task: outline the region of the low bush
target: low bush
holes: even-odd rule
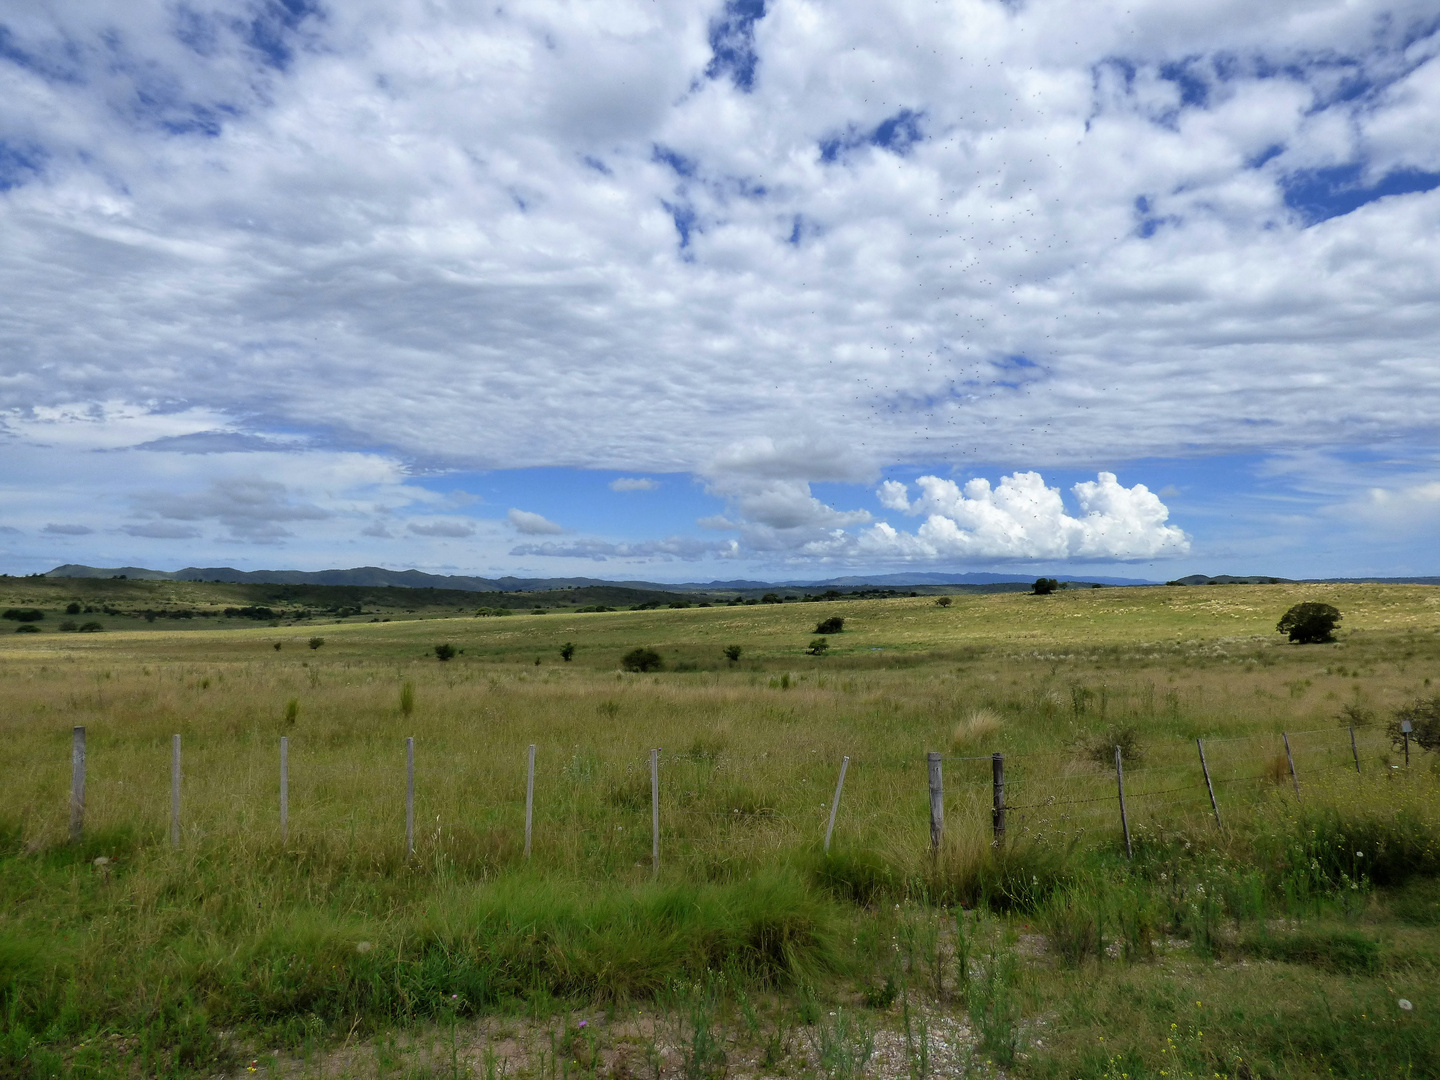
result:
[[[24,623],[40,621],[44,619],[44,614],[41,610],[33,608],[9,608],[0,614],[0,618]]]
[[[1440,750],[1440,695],[1426,699],[1418,699],[1396,710],[1393,719],[1387,726],[1387,732],[1398,750],[1404,743],[1403,723],[1408,721],[1412,729],[1410,736],[1411,743],[1426,751]]]
[[[659,653],[650,648],[638,647],[627,652],[622,658],[622,668],[627,671],[642,673],[663,670],[663,661]]]
[[[436,659],[441,662],[445,662],[453,659],[456,654],[456,650],[454,646],[447,643],[442,644],[437,644],[433,649]]]
[[[90,633],[101,632],[105,629],[102,624],[96,621],[88,621],[78,626],[78,632],[83,633]]]
[[[828,618],[817,623],[814,633],[820,635],[838,634],[843,631],[845,619],[837,616]]]
[[[823,637],[815,637],[810,643],[805,651],[807,655],[818,656],[823,655],[827,652],[829,644],[827,638]]]

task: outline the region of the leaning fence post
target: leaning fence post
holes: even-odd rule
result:
[[[944,811],[942,777],[942,754],[930,751],[927,755],[930,810],[930,828],[932,853],[938,854],[941,843],[943,831]]]
[[[1290,773],[1292,777],[1292,781],[1297,799],[1301,796],[1296,772],[1290,745],[1288,741],[1288,733],[1282,732],[1286,755]]]
[[[1221,818],[1207,763],[1203,746],[1203,740],[1197,737],[1196,741],[1203,773],[1217,826],[1221,827]]]
[[[1121,821],[1128,858],[1133,858],[1133,850],[1127,816],[1123,780],[1122,749],[1118,744],[1115,748],[1115,765],[1117,776],[1117,783]]]
[[[660,854],[658,757],[660,748],[652,748],[650,755],[651,788],[652,800],[652,873],[658,875]]]
[[[406,846],[407,854],[413,854],[415,849],[414,844],[414,741],[413,737],[406,737],[406,761],[407,777],[406,800]]]
[[[992,784],[993,794],[992,827],[995,846],[1004,845],[1006,830],[1006,818],[1004,764],[1003,754],[995,752],[992,756]]]
[[[280,744],[280,827],[282,846],[288,843],[288,737],[281,736]]]
[[[172,847],[179,848],[181,836],[180,830],[181,796],[181,734],[173,734],[172,740],[171,795],[171,812],[170,835]]]
[[[72,782],[70,808],[69,835],[71,843],[77,843],[82,839],[85,799],[86,739],[84,726],[76,726],[73,730],[72,753]]]
[[[842,758],[842,763],[832,803],[824,844],[824,851],[828,854],[835,824],[837,813],[849,760],[848,754]]]
[[[525,821],[524,857],[528,859],[531,855],[532,839],[533,808],[535,758],[536,746],[532,743],[528,748],[528,756]]]
[[[1401,720],[1401,730],[1404,741],[1404,755],[1405,765],[1408,769],[1410,762],[1410,736],[1413,729],[1412,724],[1410,720]]]
[[[1358,756],[1358,751],[1356,745],[1354,726],[1350,724],[1349,730],[1352,753],[1357,774],[1361,772]]]

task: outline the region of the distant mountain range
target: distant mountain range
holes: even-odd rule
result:
[[[673,591],[747,591],[774,588],[895,588],[921,586],[1029,584],[1034,576],[985,573],[952,574],[919,572],[840,577],[824,580],[795,580],[772,582],[745,579],[674,584],[639,581],[618,581],[585,577],[545,578],[500,577],[495,579],[457,575],[435,575],[414,570],[398,571],[375,567],[313,571],[281,570],[240,571],[230,567],[186,568],[171,572],[131,566],[102,568],[67,563],[48,572],[47,577],[84,578],[125,578],[143,580],[215,581],[234,584],[273,584],[429,588],[482,592],[534,592],[576,587],[611,586]],[[1141,579],[1105,577],[1060,577],[1061,581],[1079,581],[1117,586],[1159,584]]]
[[[776,588],[835,589],[1018,585],[1034,582],[1035,576],[978,572],[951,574],[935,572],[907,572],[839,577],[822,580],[765,581],[741,579],[673,584],[644,581],[618,581],[585,577],[541,578],[500,577],[495,579],[460,575],[437,575],[414,570],[397,571],[374,567],[312,571],[282,570],[240,571],[230,567],[186,568],[171,572],[138,567],[100,568],[67,563],[48,572],[47,577],[84,578],[125,578],[145,580],[213,581],[235,584],[270,584],[426,588],[481,592],[534,592],[560,589],[605,586],[667,591],[752,591]],[[1440,584],[1440,577],[1336,578],[1296,580],[1270,576],[1196,575],[1180,578],[1165,584],[1188,586],[1233,584],[1336,583]],[[1059,581],[1116,586],[1157,585],[1161,582],[1130,578],[1058,576]]]

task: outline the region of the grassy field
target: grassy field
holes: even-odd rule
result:
[[[1432,756],[1414,748],[1408,770],[1384,729],[1395,708],[1440,692],[1440,589],[1418,586],[1265,586],[1068,590],[1046,597],[1006,594],[659,610],[256,626],[0,636],[0,836],[1,1076],[280,1072],[675,1075],[759,1075],[1293,1076],[1439,1075],[1440,801]],[[1325,599],[1345,612],[1339,643],[1297,647],[1273,631],[1281,612],[1301,599]],[[67,841],[70,736],[75,724],[88,729],[85,838]],[[925,754],[944,754],[945,841],[931,853]],[[992,845],[990,753],[1006,755],[1007,843]],[[183,743],[182,844],[169,847],[171,735]],[[1133,860],[1121,840],[1112,747],[1124,744]],[[405,849],[405,737],[415,738],[415,852]],[[660,871],[652,872],[649,750],[660,756]],[[278,812],[278,740],[289,739],[290,832],[282,843]],[[526,752],[536,746],[533,853],[524,857]],[[821,851],[841,756],[850,758],[831,852]],[[622,672],[621,656],[639,646],[659,651],[662,671]],[[1216,827],[1194,739],[1204,738],[1224,827]],[[819,620],[844,618],[822,655],[809,655]],[[193,584],[184,604],[223,602]]]

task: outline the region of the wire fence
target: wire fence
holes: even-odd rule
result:
[[[416,740],[406,739],[394,767],[404,775],[403,853],[408,857],[463,825],[474,835],[476,819],[518,844],[523,827],[523,858],[536,854],[604,867],[682,865],[712,872],[726,864],[755,861],[784,848],[883,839],[891,843],[923,845],[928,823],[930,845],[939,846],[948,830],[988,831],[996,843],[1015,839],[1072,844],[1090,837],[1129,842],[1133,830],[1209,817],[1221,826],[1225,812],[1276,788],[1303,800],[1306,787],[1347,772],[1362,780],[1389,777],[1406,768],[1386,731],[1371,727],[1322,729],[1195,740],[1166,740],[1093,751],[974,756],[943,754],[824,760],[817,755],[746,754],[698,745],[686,753],[655,749],[625,761],[576,748],[567,757],[543,756],[531,745],[516,766],[525,783],[491,791],[450,816],[423,814],[425,836],[417,837]],[[176,848],[197,832],[186,819],[186,798],[200,787],[224,784],[224,776],[188,774],[180,735],[170,745],[168,840]],[[297,765],[288,738],[281,738],[275,763],[275,827],[281,844],[290,842],[296,807],[290,785]],[[69,836],[76,843],[86,834],[88,760],[84,728],[74,728],[72,745]],[[433,762],[419,780],[418,797],[438,778]],[[265,828],[264,810],[246,815],[247,826]],[[376,807],[371,825],[384,833],[385,810]],[[390,835],[400,840],[400,814],[394,814]]]

